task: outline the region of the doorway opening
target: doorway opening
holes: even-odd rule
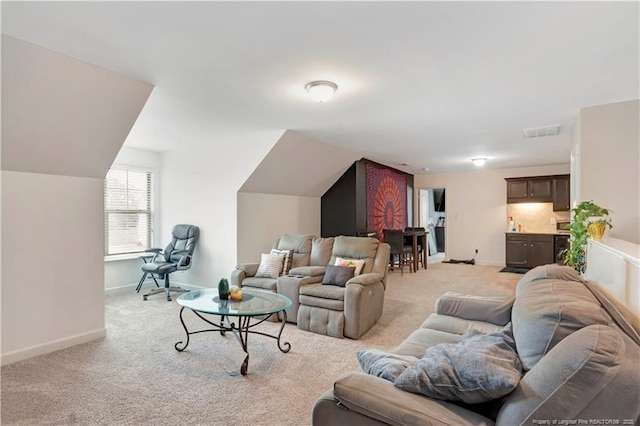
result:
[[[446,192],[445,188],[421,188],[419,192],[418,215],[419,213],[419,226],[429,230],[429,262],[441,262],[445,257],[445,252],[446,242],[445,238],[446,216]]]

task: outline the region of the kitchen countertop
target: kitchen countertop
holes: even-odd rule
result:
[[[505,231],[506,234],[515,234],[542,235],[564,235],[569,236],[569,231],[565,231],[547,232],[531,232],[527,231],[523,232],[513,232]]]

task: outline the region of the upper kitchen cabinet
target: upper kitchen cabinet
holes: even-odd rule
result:
[[[553,211],[570,211],[570,175],[563,175],[561,176],[557,176],[553,178]]]
[[[548,176],[546,177],[541,177],[511,178],[506,178],[507,184],[507,203],[536,202],[552,202],[553,200],[552,192],[553,184],[552,186],[553,178]]]
[[[570,175],[555,175],[553,176],[521,177],[517,178],[505,178],[507,185],[507,203],[549,202],[553,204],[553,211],[569,211],[570,197],[569,191],[570,185]]]

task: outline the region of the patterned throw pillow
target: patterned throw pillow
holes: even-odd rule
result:
[[[293,260],[293,250],[286,250],[272,249],[270,253],[273,254],[284,254],[283,266],[282,270],[281,275],[287,275],[292,266]]]
[[[261,262],[255,277],[273,278],[277,278],[280,274],[282,270],[285,254],[264,254],[264,252],[261,256]]]
[[[326,269],[325,273],[323,277],[322,284],[329,285],[336,285],[341,287],[345,287],[348,280],[354,276],[355,267],[328,265]]]
[[[363,268],[365,261],[364,259],[349,259],[345,258],[337,257],[335,261],[335,266],[340,266],[355,267],[354,276],[359,276]]]
[[[423,356],[415,365],[408,368],[396,379],[395,386],[408,392],[423,394],[432,398],[451,401],[459,401],[471,404],[475,404],[499,398],[513,391],[521,380],[522,368],[516,349],[510,323],[501,330],[488,334],[482,334],[476,330],[468,337],[455,344],[439,344],[428,348]]]

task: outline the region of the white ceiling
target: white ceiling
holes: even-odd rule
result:
[[[167,150],[178,145],[223,142],[227,134],[290,129],[308,137],[357,152],[364,152],[366,157],[412,173],[465,171],[472,170],[471,157],[488,156],[487,169],[569,163],[571,129],[579,108],[639,98],[639,3],[635,2],[191,2],[1,2],[2,32],[155,85],[152,95],[125,144],[150,150]],[[326,104],[312,103],[303,88],[307,82],[319,79],[333,80],[340,87],[334,98]],[[521,129],[562,123],[561,136],[524,140]]]

